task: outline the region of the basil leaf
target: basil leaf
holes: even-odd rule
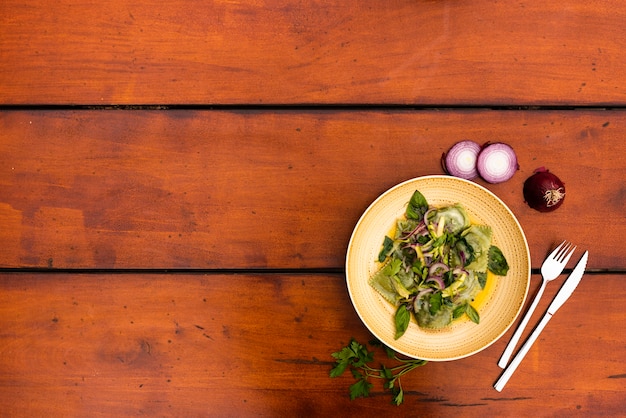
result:
[[[476,272],[476,277],[481,288],[482,289],[484,289],[486,285],[487,281],[487,273],[485,272]]]
[[[464,305],[457,306],[453,311],[453,315],[452,313],[453,319],[456,319],[465,314],[467,308],[466,304],[462,304]]]
[[[422,220],[424,215],[428,210],[428,203],[425,197],[417,190],[415,190],[408,204],[406,212],[406,217],[409,219],[414,219],[420,221]]]
[[[480,319],[478,313],[474,307],[473,307],[468,303],[466,306],[466,313],[472,322],[479,324]]]
[[[393,247],[393,241],[390,237],[386,236],[385,236],[382,248],[378,256],[378,261],[382,263],[383,262],[384,262],[388,254],[391,250]]]
[[[396,332],[394,338],[397,339],[401,337],[406,331],[408,327],[410,320],[410,313],[407,309],[406,305],[402,304],[398,308],[395,315],[395,322]]]
[[[499,276],[505,276],[509,270],[509,266],[507,261],[501,250],[497,247],[492,245],[489,249],[488,256],[488,269],[493,273]]]

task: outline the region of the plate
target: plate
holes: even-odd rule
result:
[[[376,199],[366,210],[356,224],[348,246],[346,260],[346,278],[349,295],[357,313],[365,325],[376,338],[397,352],[410,357],[432,361],[446,361],[460,359],[474,354],[488,347],[496,341],[510,328],[522,309],[529,289],[531,268],[528,244],[522,228],[513,213],[497,196],[477,183],[449,176],[425,176],[406,181],[391,188]],[[407,204],[415,190],[419,190],[431,206],[442,206],[459,203],[465,208],[473,223],[489,225],[493,230],[492,243],[500,248],[508,261],[510,269],[505,278],[489,274],[486,287],[477,297],[473,305],[480,313],[480,324],[475,324],[464,316],[456,320],[448,327],[438,330],[420,329],[413,317],[406,333],[397,340],[394,339],[395,327],[394,323],[395,307],[380,296],[367,282],[380,268],[377,258],[384,238],[393,228],[397,219],[404,216]]]

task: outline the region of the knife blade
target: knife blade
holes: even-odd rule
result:
[[[563,305],[572,294],[580,282],[585,271],[588,257],[588,250],[583,255],[568,278],[566,280],[557,294],[549,306],[547,312],[552,315]]]
[[[566,280],[549,306],[546,312],[531,334],[522,346],[519,351],[494,385],[494,388],[500,393],[534,343],[540,334],[554,314],[567,300],[572,294],[580,282],[585,272],[588,256],[588,250],[583,255],[570,275]]]

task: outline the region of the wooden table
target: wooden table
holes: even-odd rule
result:
[[[626,206],[626,47],[626,7],[622,0],[539,2],[376,0],[362,2],[238,1],[76,1],[3,0],[0,6],[0,406],[2,416],[380,416],[386,414],[421,416],[615,416],[625,415],[626,337],[624,330]],[[481,353],[452,362],[431,362],[402,378],[406,402],[397,408],[377,381],[369,398],[349,400],[350,375],[331,380],[332,355],[353,338],[365,343],[372,338],[350,304],[343,267],[349,237],[363,210],[382,192],[405,179],[442,172],[438,158],[456,141],[467,138],[477,142],[502,141],[515,147],[521,168],[507,183],[492,185],[476,180],[499,196],[517,216],[528,238],[533,267],[528,301],[539,286],[541,261],[554,244],[566,238],[590,252],[588,273],[570,300],[555,316],[502,393],[491,388],[501,371],[495,364],[514,329]],[[527,207],[521,193],[523,181],[538,167],[546,166],[566,182],[567,199],[559,210],[544,215]],[[550,284],[531,325],[537,320],[564,279]]]

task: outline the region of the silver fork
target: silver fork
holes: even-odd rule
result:
[[[514,349],[520,339],[522,334],[532,315],[541,297],[545,290],[547,283],[557,278],[562,272],[573,253],[576,247],[566,241],[564,241],[548,256],[542,265],[541,269],[542,281],[541,285],[533,301],[517,329],[509,342],[498,363],[498,367],[505,368],[511,357]]]

